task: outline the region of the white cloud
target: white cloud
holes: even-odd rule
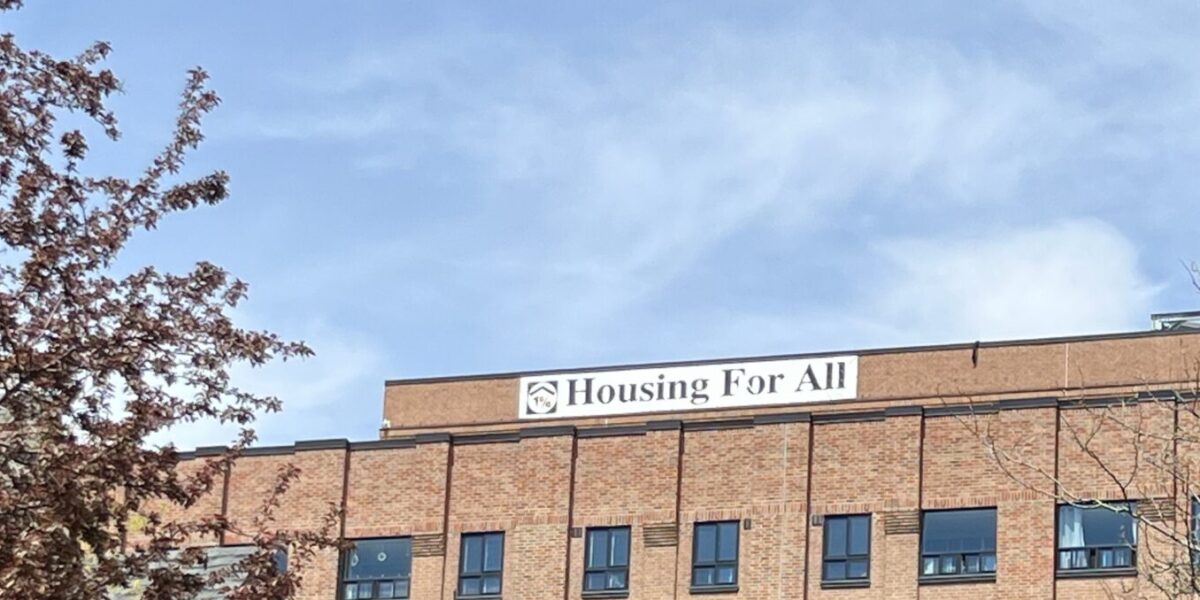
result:
[[[276,361],[257,369],[239,364],[232,371],[234,384],[252,393],[277,396],[283,403],[282,413],[260,415],[252,426],[258,435],[258,445],[288,444],[296,440],[336,437],[353,437],[357,439],[369,439],[375,436],[380,413],[381,351],[372,343],[319,323],[313,323],[299,330],[299,336],[314,349],[315,356],[302,360]],[[172,442],[180,449],[227,444],[235,438],[238,430],[235,426],[219,424],[211,419],[194,423],[182,424],[153,436],[152,443]]]
[[[967,212],[974,207],[1008,213],[1017,227],[1039,218],[1030,207],[1061,205],[1058,215],[1086,214],[1094,208],[1077,191],[1100,160],[1158,150],[1136,145],[1174,122],[1159,111],[1139,121],[1122,109],[1140,98],[1136,89],[1121,89],[1122,103],[1095,100],[1108,81],[1096,59],[1079,51],[1076,64],[994,52],[984,43],[863,33],[813,22],[788,31],[746,33],[703,27],[672,37],[633,36],[596,57],[566,52],[536,39],[467,29],[406,38],[390,49],[375,48],[292,78],[313,103],[252,115],[248,134],[317,142],[354,141],[360,155],[346,159],[376,175],[386,169],[441,168],[420,162],[420,155],[454,156],[449,177],[471,179],[478,194],[460,220],[438,225],[458,232],[449,243],[430,245],[427,260],[456,267],[447,274],[414,279],[410,260],[397,260],[388,242],[366,244],[382,251],[355,254],[352,270],[373,272],[372,280],[402,287],[395,297],[438,291],[472,296],[469,310],[487,314],[497,337],[518,338],[550,362],[606,355],[612,323],[648,307],[731,240],[828,234],[842,220],[862,218],[897,225],[870,233],[901,238],[920,218],[944,209],[961,211],[941,224],[962,230],[962,238],[886,245],[885,254],[911,281],[893,283],[890,302],[798,297],[796,303],[830,312],[853,310],[890,315],[886,323],[854,326],[895,332],[884,339],[1030,335],[1128,327],[1149,297],[1126,292],[1081,306],[1055,302],[1066,280],[1094,284],[1096,269],[1074,264],[1079,257],[1036,232],[1053,231],[1127,259],[1103,265],[1118,280],[1142,285],[1131,244],[1118,233],[1086,220],[1028,232],[1066,262],[1031,263],[991,247],[1007,239],[970,240],[984,225]],[[1133,43],[1129,36],[1103,41],[1115,22],[1080,9],[1029,7],[1057,36],[1105,44],[1107,58]],[[995,264],[989,270],[1030,278],[1023,292],[982,293],[974,262],[953,263],[936,251],[942,242]],[[717,323],[679,323],[677,330],[717,328],[742,321],[762,325],[752,309]],[[930,268],[966,279],[934,288]],[[1135,60],[1170,60],[1170,51],[1139,49]],[[955,300],[928,299],[932,308],[922,308],[924,288],[938,289]]]
[[[884,274],[872,312],[896,329],[912,332],[937,332],[945,341],[986,340],[1127,330],[1147,327],[1152,302],[1159,289],[1139,271],[1136,247],[1115,228],[1096,220],[1075,220],[1029,229],[1005,231],[982,237],[949,236],[922,240],[894,241],[880,246]]]
[[[654,296],[710,248],[754,223],[801,234],[820,228],[862,194],[887,196],[902,186],[920,186],[921,193],[908,201],[966,203],[1010,200],[1026,173],[1072,149],[1094,124],[1050,87],[988,61],[969,61],[949,46],[847,37],[766,37],[754,40],[721,38],[697,40],[697,53],[666,52],[657,44],[639,44],[630,54],[596,69],[512,40],[497,45],[510,55],[490,62],[414,41],[414,47],[352,59],[333,89],[370,89],[366,107],[346,106],[371,116],[387,108],[407,113],[376,132],[399,147],[421,140],[473,159],[491,186],[538,190],[509,208],[521,216],[530,236],[508,238],[488,255],[537,271],[536,279],[500,298],[507,315],[531,314],[548,333],[602,327],[609,318]],[[321,116],[312,119],[312,136],[357,138],[365,132],[352,118],[340,135],[323,127],[340,119]],[[395,99],[408,89],[432,89],[445,106],[420,106]],[[386,161],[387,153],[358,161],[378,170]]]

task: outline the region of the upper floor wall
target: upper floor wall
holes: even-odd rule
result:
[[[1002,342],[995,342],[708,361],[460,377],[387,381],[385,388],[381,437],[406,436],[427,431],[461,431],[510,429],[518,422],[530,424],[520,418],[523,380],[527,387],[543,378],[602,377],[635,368],[647,374],[750,365],[769,369],[771,365],[801,365],[791,382],[804,378],[803,367],[809,361],[818,367],[813,374],[819,384],[843,376],[846,393],[796,398],[785,407],[815,412],[963,402],[969,400],[987,401],[1044,395],[1059,398],[1128,393],[1191,386],[1196,380],[1200,355],[1200,331],[1178,330]],[[590,415],[548,419],[562,424],[597,425],[642,422],[650,415],[676,411],[643,411],[635,415],[593,410]],[[756,406],[735,403],[719,406],[715,403],[686,411],[686,419],[778,412],[782,405]],[[849,375],[827,371],[822,359],[853,362]],[[714,392],[723,383],[713,382]],[[655,383],[654,377],[640,380]]]

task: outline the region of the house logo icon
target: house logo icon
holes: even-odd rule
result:
[[[527,414],[541,415],[554,414],[557,408],[558,398],[557,381],[536,381],[528,383],[526,393],[526,408]]]

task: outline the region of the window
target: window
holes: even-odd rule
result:
[[[1194,565],[1200,565],[1200,497],[1193,497],[1191,503],[1191,516],[1190,525],[1191,537],[1192,561]]]
[[[996,554],[996,510],[992,508],[980,509],[933,511],[923,513],[921,529],[921,566],[920,577],[924,579],[969,578],[994,576],[997,567]]]
[[[733,586],[737,584],[737,572],[739,521],[720,522],[697,523],[694,530],[693,553],[692,586],[696,588]]]
[[[1061,505],[1058,509],[1058,569],[1060,573],[1067,572],[1118,569],[1131,569],[1135,568],[1136,546],[1136,530],[1132,513],[1133,505],[1129,503],[1108,503],[1106,508],[1099,505]]]
[[[848,516],[827,516],[824,520],[824,529],[822,582],[833,582],[867,581],[869,576],[870,528],[870,515],[852,515]]]
[[[628,589],[630,531],[629,527],[612,527],[610,528],[588,528],[586,536],[584,592],[616,591]]]
[[[272,557],[273,561],[273,565],[276,571],[281,574],[287,573],[288,567],[288,553],[286,548],[276,548],[273,553]]]
[[[504,532],[499,532],[463,534],[460,555],[460,567],[458,597],[498,596],[501,592],[504,545]]]
[[[340,587],[342,600],[409,598],[411,567],[411,540],[407,538],[357,540],[343,556],[343,568]]]

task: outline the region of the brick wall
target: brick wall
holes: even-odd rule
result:
[[[885,515],[911,513],[919,508],[921,440],[921,418],[917,416],[896,416],[867,422],[818,424],[814,429],[812,476],[812,514],[823,516],[868,513],[872,514],[871,533],[871,588],[858,590],[822,589],[821,578],[823,526],[810,526],[809,597],[814,599],[837,598],[915,598],[916,533],[887,533],[884,521]]]
[[[446,488],[450,446],[448,440],[443,442],[415,444],[409,447],[357,450],[349,454],[349,470],[344,530],[347,539],[382,537],[422,536],[427,543],[415,544],[412,563],[411,595],[415,598],[439,598],[442,592],[442,570],[444,555],[444,524]]]
[[[1093,395],[1132,389],[1157,389],[1195,383],[1200,337],[1195,332],[1143,333],[1055,340],[969,344],[925,348],[867,351],[859,354],[858,399],[812,407],[814,411],[873,406],[889,403],[937,405],[946,400],[987,399],[1016,395]],[[406,435],[414,431],[469,428],[492,429],[516,422],[519,375],[387,382],[384,394],[384,415],[392,429],[383,435]],[[768,408],[686,412],[689,420],[721,415],[770,413],[776,409]],[[575,424],[597,425],[641,421],[646,417],[631,415],[573,420]]]
[[[692,554],[691,534],[693,523],[702,521],[749,520],[751,528],[740,531],[739,591],[730,597],[760,600],[788,597],[804,588],[804,570],[794,565],[804,565],[809,423],[786,423],[777,425],[733,429],[685,431],[681,488],[679,566],[677,597],[689,598]]]
[[[679,428],[647,432],[643,435],[584,438],[578,440],[573,508],[571,525],[580,529],[583,535],[589,527],[626,525],[631,527],[630,558],[631,566],[629,574],[632,587],[638,590],[638,597],[653,600],[673,598],[677,545],[645,545],[646,526],[668,528],[675,526],[677,513],[677,493],[680,435]],[[570,575],[569,599],[581,599],[586,536],[571,538],[569,571]]]
[[[244,526],[255,513],[282,465],[293,463],[303,472],[278,513],[281,527],[316,527],[330,506],[345,503],[341,530],[347,538],[414,536],[413,599],[452,600],[457,585],[461,535],[466,532],[505,531],[504,598],[509,600],[582,599],[585,531],[591,526],[631,526],[630,600],[726,597],[739,600],[826,599],[886,599],[1099,598],[1127,586],[1146,592],[1146,581],[1135,578],[1057,579],[1055,571],[1056,512],[1053,477],[1084,497],[1150,499],[1166,503],[1170,528],[1187,528],[1186,505],[1170,510],[1171,495],[1200,487],[1151,475],[1145,464],[1174,450],[1157,441],[1176,425],[1200,432],[1200,417],[1150,402],[1081,408],[1069,400],[1083,391],[1129,395],[1147,389],[1119,365],[1128,360],[1158,384],[1180,375],[1181,357],[1200,336],[1163,337],[983,348],[975,366],[963,348],[863,356],[860,400],[843,404],[738,411],[671,415],[679,421],[640,416],[521,430],[509,423],[453,428],[446,434],[396,438],[360,444],[317,443],[244,457],[227,477],[226,516]],[[997,573],[994,582],[919,585],[920,511],[966,507],[997,508]],[[405,418],[431,426],[444,419],[467,421],[501,414],[492,400],[505,397],[504,416],[516,412],[514,378],[462,382],[444,387],[389,386],[387,402]],[[823,588],[821,578],[824,516],[871,513],[870,587],[854,589]],[[738,589],[716,597],[691,593],[692,528],[697,521],[737,520],[740,539]],[[336,598],[337,556],[327,555],[306,576],[303,598]],[[417,413],[410,392],[447,409],[444,414]],[[1148,349],[1163,353],[1160,363],[1127,356]],[[975,413],[955,404],[933,394],[979,402]],[[1135,432],[1105,420],[1105,414],[1138,424]],[[194,510],[220,510],[219,496],[212,496]],[[1155,536],[1143,533],[1138,552],[1146,552]],[[988,400],[1026,398],[999,408]],[[1115,468],[1111,474],[1097,468],[1096,456]],[[1179,448],[1188,457],[1196,448]]]
[[[458,576],[461,533],[496,531],[505,531],[503,587],[506,598],[560,598],[567,584],[565,571],[573,448],[573,436],[553,436],[524,439],[518,442],[478,444],[455,446],[453,450],[453,469],[449,499],[449,542],[446,553],[445,600],[453,599]]]
[[[584,535],[588,526],[631,526],[631,599],[640,600],[703,597],[689,592],[693,525],[699,521],[734,520],[740,524],[739,589],[720,597],[760,600],[804,597],[818,599],[1094,598],[1125,588],[1146,592],[1146,581],[1135,578],[1055,579],[1055,502],[1036,488],[1015,483],[1009,472],[1037,484],[1037,473],[1060,477],[1066,485],[1118,497],[1097,473],[1094,459],[1063,429],[1105,415],[1107,410],[1045,404],[972,416],[908,410],[865,414],[858,418],[770,423],[737,422],[668,424],[644,430],[560,430],[539,435],[401,444],[393,441],[347,446],[334,444],[283,453],[243,457],[228,476],[227,516],[247,529],[284,464],[298,465],[302,474],[279,509],[277,526],[295,529],[318,527],[328,510],[346,500],[343,530],[346,538],[418,536],[423,550],[414,559],[413,598],[454,598],[462,532],[505,531],[504,598],[582,598]],[[915,524],[921,509],[997,507],[997,571],[995,583],[918,585],[919,532]],[[827,589],[821,585],[822,529],[812,516],[871,513],[871,586],[860,589]],[[1118,471],[1139,463],[1127,429],[1103,426],[1088,429],[1088,439]],[[337,557],[328,553],[305,576],[304,598],[336,598]],[[1168,527],[1186,528],[1186,502],[1173,508],[1169,497],[1151,496],[1170,488],[1159,480],[1128,486],[1132,498],[1159,501]],[[1145,403],[1115,409],[1140,412],[1146,432],[1168,433],[1175,419],[1168,406]],[[1147,552],[1156,536],[1142,532],[1139,552]],[[218,497],[206,498],[202,510],[219,510]],[[993,452],[1010,460],[1002,471]],[[245,541],[231,535],[226,544]],[[979,438],[994,440],[992,450]]]

